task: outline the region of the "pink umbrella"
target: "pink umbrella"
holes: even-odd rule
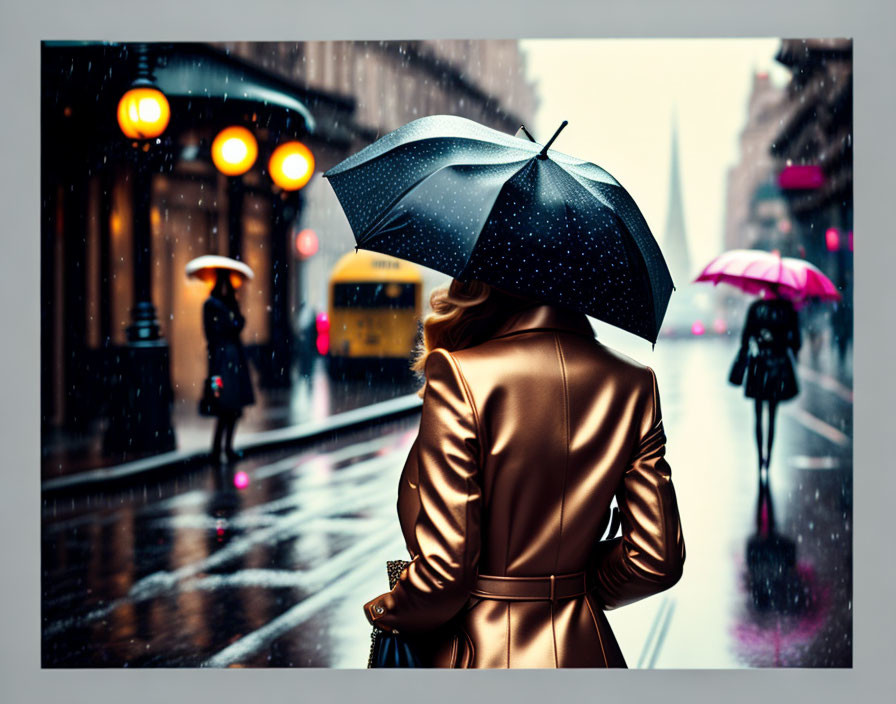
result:
[[[770,284],[778,285],[778,294],[800,304],[812,297],[827,301],[839,301],[842,297],[830,279],[816,267],[804,259],[781,257],[777,254],[760,250],[737,249],[725,252],[711,261],[695,280],[696,282],[727,283],[749,294],[757,294],[770,290]]]

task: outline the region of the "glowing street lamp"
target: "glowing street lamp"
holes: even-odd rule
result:
[[[228,177],[228,226],[229,256],[236,259],[241,259],[243,234],[242,227],[243,191],[240,177],[251,169],[257,159],[258,145],[254,136],[247,128],[240,126],[231,126],[220,131],[213,141],[211,149],[212,160],[217,169]]]
[[[213,161],[217,169],[222,173],[228,176],[239,176],[247,172],[254,165],[258,152],[258,147],[256,139],[248,129],[240,126],[231,126],[218,133],[212,144],[211,152]]]
[[[123,95],[118,104],[117,117],[120,128],[126,137],[133,139],[148,139],[160,136],[167,127],[170,119],[170,107],[167,99],[161,91],[151,86],[138,86],[130,89]]]
[[[290,141],[278,146],[273,153],[269,161],[269,172],[274,183],[284,190],[289,191],[299,190],[307,184],[314,172],[315,161],[311,152],[303,143],[296,141]]]

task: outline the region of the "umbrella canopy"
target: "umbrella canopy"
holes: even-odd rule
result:
[[[206,281],[214,278],[218,269],[233,271],[248,280],[254,279],[254,272],[248,265],[243,262],[227,257],[216,255],[204,255],[191,260],[186,266],[186,275],[190,278],[195,278]]]
[[[772,284],[777,285],[779,295],[797,302],[812,298],[828,301],[839,301],[842,297],[828,277],[815,266],[803,259],[782,257],[774,253],[758,250],[738,249],[725,252],[711,261],[694,281],[700,282],[727,283],[749,294],[758,294],[769,289]]]
[[[515,293],[572,308],[655,342],[673,287],[665,260],[634,200],[609,173],[594,164],[548,149],[559,132],[545,145],[499,132],[462,117],[439,115],[418,119],[388,134],[325,173],[341,203],[360,248],[378,251],[411,261],[461,279],[476,279]]]

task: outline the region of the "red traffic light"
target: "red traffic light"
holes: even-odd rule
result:
[[[319,250],[319,243],[316,233],[310,229],[303,229],[296,236],[295,244],[297,252],[302,259],[307,259],[314,255]]]
[[[837,228],[830,228],[826,230],[825,237],[826,249],[831,252],[837,251],[840,247],[840,234]]]
[[[320,355],[326,355],[329,350],[330,337],[329,335],[330,325],[327,313],[319,313],[316,317],[315,323],[317,334],[316,347]]]

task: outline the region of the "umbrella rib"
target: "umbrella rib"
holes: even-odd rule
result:
[[[586,193],[595,197],[610,213],[617,223],[621,224],[621,227],[617,226],[616,230],[617,240],[620,245],[626,252],[626,257],[631,256],[620,233],[628,229],[625,225],[621,218],[615,211],[612,205],[601,195],[595,194],[575,177],[575,175],[570,173],[564,169],[560,169],[560,173],[566,176],[573,183]],[[640,247],[637,247],[643,261],[644,253],[640,251]]]
[[[493,146],[497,146],[495,142],[483,138],[468,136],[431,136],[409,141],[401,142],[391,146],[380,153],[365,155],[366,152],[376,146],[376,141],[345,160],[354,162],[345,166],[344,162],[333,167],[324,174],[326,178],[344,174],[354,169],[366,166],[372,161],[381,159],[405,147],[418,146],[434,140],[449,140],[465,141]],[[500,148],[517,150],[525,154],[527,159],[536,157],[537,151],[530,151],[520,146],[509,144],[499,144]],[[524,144],[531,144],[520,140],[516,140]]]
[[[569,161],[564,163],[557,159],[553,159],[558,163],[562,163],[569,173],[578,180],[583,179],[588,182],[589,190],[591,183],[595,182],[617,187],[622,188],[621,184],[608,172],[601,167],[593,163],[582,160]],[[593,178],[587,174],[581,173],[582,167],[590,167],[598,170],[602,178],[598,179]]]
[[[480,164],[474,164],[453,163],[443,165],[437,169],[426,174],[403,190],[381,211],[379,215],[357,238],[359,244],[364,244],[368,242],[383,233],[374,232],[389,216],[398,204],[412,191],[426,181],[448,168],[465,167],[471,167],[484,166]],[[517,162],[507,161],[503,165],[510,165]],[[494,166],[498,164],[491,164],[487,166]],[[517,172],[508,178],[512,178]],[[525,163],[529,162],[528,158]]]
[[[650,297],[650,307],[654,314],[650,324],[651,335],[655,333],[657,329],[655,310],[655,298],[652,284],[646,270],[646,266],[636,266],[632,259],[633,255],[630,249],[630,245],[618,234],[626,228],[618,216],[610,209],[610,215],[617,224],[616,231],[618,244],[625,254],[627,267],[632,271],[639,273],[642,280],[642,284],[646,283],[645,289]],[[610,323],[637,335],[642,334],[628,323],[624,324],[620,321],[615,323]],[[569,218],[572,211],[568,203],[564,201],[568,234],[573,231],[569,224]]]
[[[458,278],[462,278],[467,271],[475,253],[478,247],[482,231],[489,221],[496,206],[510,181],[536,162],[534,155],[531,159],[526,159],[522,166],[509,176],[498,190],[492,203],[480,224],[478,228],[480,234],[470,252]]]
[[[653,320],[651,320],[651,330],[655,331],[657,327],[654,287],[647,270],[644,254],[636,244],[628,241],[623,234],[628,228],[609,203],[601,197],[594,196],[589,188],[585,187],[574,175],[561,167],[558,172],[577,188],[585,193],[586,197],[591,195],[606,208],[616,225],[614,235],[619,248],[623,251],[626,258],[626,264],[630,271],[639,275],[642,285],[646,283],[645,290],[649,293],[650,301],[650,306],[653,313]],[[551,179],[556,181],[558,176],[552,168],[549,173]],[[570,210],[569,205],[564,198],[564,204],[567,216],[567,223]],[[636,261],[633,249],[640,255],[640,262]],[[572,230],[567,225],[567,232]]]
[[[661,322],[663,317],[656,311],[656,296],[654,288],[654,283],[649,273],[646,259],[646,255],[637,239],[633,238],[635,247],[640,255],[642,267],[636,267],[647,284],[647,289],[650,293],[650,300],[653,316],[652,329],[656,330]],[[615,220],[623,226],[622,228],[617,227],[617,232],[629,229],[610,203],[606,200],[604,196],[592,190],[592,188],[581,181],[578,175],[566,169],[561,169],[561,173],[565,175],[570,181],[605,205]],[[620,189],[623,195],[631,201],[634,213],[643,220],[643,216],[628,192],[617,182],[615,187]],[[661,249],[653,240],[670,281],[671,277]],[[632,256],[627,242],[620,237],[620,243],[628,258]],[[643,225],[652,238],[652,233],[644,220]],[[672,284],[674,290],[674,282]]]
[[[657,252],[661,255],[664,266],[671,279],[671,275],[668,271],[668,266],[665,262],[665,258],[662,254],[662,251],[656,243],[651,231],[635,201],[628,192],[621,184],[616,183],[614,184],[607,184],[619,189],[623,196],[629,200],[632,205],[632,212],[636,217],[641,219],[641,224],[653,239]],[[617,217],[618,217],[612,204],[607,201],[603,195],[597,192],[593,191],[589,185],[581,182],[579,175],[565,169],[562,171],[565,174],[588,193],[592,195],[602,203]],[[643,257],[645,255],[639,243],[636,242]]]

